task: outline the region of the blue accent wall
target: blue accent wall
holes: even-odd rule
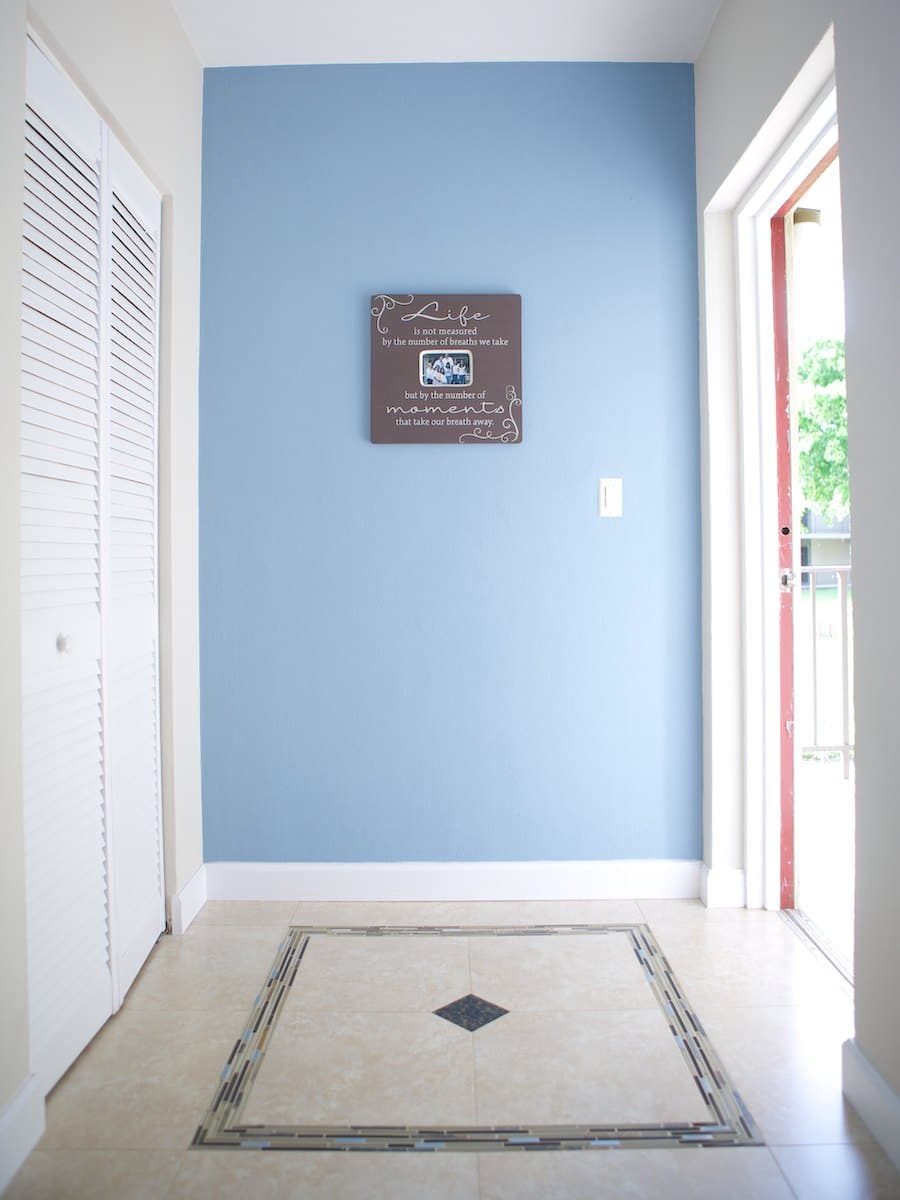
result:
[[[701,850],[701,784],[698,343],[692,67],[683,64],[512,64],[279,67],[206,71],[204,105],[200,482],[203,807],[206,860],[326,861],[698,858]],[[377,446],[369,442],[369,296],[407,292],[520,292],[523,312],[523,445]],[[623,519],[598,519],[598,479],[624,477]]]

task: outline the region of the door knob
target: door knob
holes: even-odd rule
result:
[[[71,636],[60,633],[57,637],[56,642],[57,651],[61,654],[68,654],[71,649]]]

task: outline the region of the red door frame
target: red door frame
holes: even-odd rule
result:
[[[772,262],[777,456],[779,578],[793,570],[795,533],[793,528],[789,334],[787,260],[785,225],[789,215],[802,197],[839,155],[836,143],[772,217],[770,222]],[[791,910],[795,905],[794,812],[794,594],[792,584],[781,588],[779,621],[780,637],[780,722],[781,805],[780,906]]]

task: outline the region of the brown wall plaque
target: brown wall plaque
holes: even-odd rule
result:
[[[491,443],[510,444],[522,441],[521,360],[521,297],[517,295],[444,295],[408,294],[373,295],[371,306],[371,440],[376,443]]]

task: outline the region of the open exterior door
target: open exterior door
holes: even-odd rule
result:
[[[800,532],[796,525],[794,482],[796,464],[794,460],[795,424],[791,401],[792,367],[790,333],[791,223],[794,210],[804,195],[839,155],[836,143],[771,218],[775,376],[775,430],[777,442],[778,532],[779,574],[781,833],[780,875],[780,904],[783,909],[794,909],[796,900],[795,855],[795,785],[797,744],[795,736],[795,589],[800,576]]]

